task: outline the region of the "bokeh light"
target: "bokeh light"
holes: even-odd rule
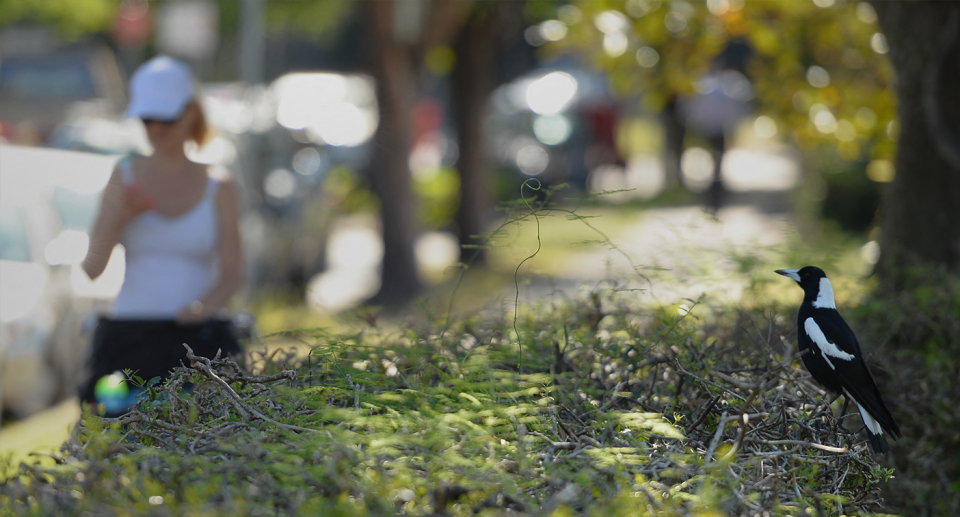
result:
[[[837,128],[837,122],[836,118],[830,110],[822,104],[816,103],[811,106],[809,110],[809,117],[818,131],[824,134],[832,134]]]
[[[543,115],[551,115],[561,112],[575,99],[578,87],[576,79],[566,72],[552,72],[530,83],[526,90],[525,100],[530,109],[536,113]]]
[[[640,18],[651,12],[655,11],[660,8],[662,3],[661,0],[626,0],[624,8],[626,13],[633,18]]]
[[[699,147],[690,147],[684,151],[681,157],[681,170],[683,183],[689,189],[694,192],[704,192],[712,183],[715,165],[715,161],[712,154],[709,150]]]
[[[317,143],[335,146],[358,146],[371,138],[378,124],[378,117],[372,80],[365,77],[326,73],[294,73],[283,76],[274,82],[272,89],[277,100],[277,122],[285,128],[293,130],[304,130],[311,139]]]
[[[879,260],[881,250],[878,241],[872,240],[863,245],[860,249],[859,252],[861,259],[866,263],[870,265],[875,265]]]
[[[619,33],[627,30],[629,26],[629,21],[624,14],[614,10],[608,10],[600,13],[594,18],[594,25],[601,33],[608,34]]]
[[[881,183],[891,182],[895,176],[895,168],[892,162],[888,160],[878,159],[868,163],[866,170],[867,177],[873,181]]]
[[[656,65],[659,61],[660,57],[656,50],[648,46],[644,46],[637,50],[636,55],[636,59],[639,65],[646,68],[650,68]]]
[[[573,125],[568,117],[561,115],[540,115],[535,118],[533,122],[533,130],[534,134],[539,141],[547,145],[558,145],[567,141],[572,133],[573,129]]]
[[[568,33],[568,27],[564,22],[557,20],[548,20],[541,23],[540,28],[541,33],[544,39],[548,41],[559,41],[565,38]]]
[[[267,174],[264,180],[264,190],[268,196],[276,200],[283,200],[293,195],[297,185],[295,176],[288,170],[281,168],[273,170]]]
[[[581,10],[575,6],[567,4],[559,7],[557,10],[557,15],[560,21],[561,21],[567,25],[577,25],[582,19],[583,15]]]
[[[819,66],[814,65],[809,67],[806,74],[806,79],[810,85],[816,88],[823,88],[830,85],[830,75],[825,69]]]
[[[671,32],[678,33],[684,30],[687,26],[687,17],[682,13],[674,10],[666,14],[664,18],[664,26]]]
[[[322,159],[318,151],[313,147],[304,147],[295,154],[292,161],[292,165],[295,171],[301,175],[308,176],[317,172],[320,168],[322,163]]]
[[[856,139],[857,133],[853,123],[845,119],[842,119],[837,122],[835,133],[835,135],[840,142],[851,142]]]
[[[535,176],[540,174],[545,171],[549,163],[549,154],[541,147],[537,145],[528,145],[523,147],[517,152],[516,159],[516,164],[523,173],[531,176]]]
[[[610,57],[613,58],[619,57],[625,53],[628,47],[629,43],[628,37],[623,32],[615,32],[613,33],[605,34],[603,41],[603,49],[605,54]]]
[[[775,121],[770,116],[762,115],[755,119],[753,126],[754,133],[759,137],[765,139],[771,138],[777,134],[777,126]]]
[[[870,41],[870,46],[872,50],[878,54],[886,54],[889,50],[888,42],[885,35],[879,32],[872,34]]]
[[[865,23],[870,24],[876,23],[878,20],[877,14],[872,5],[867,2],[859,2],[856,7],[856,14],[859,20]]]

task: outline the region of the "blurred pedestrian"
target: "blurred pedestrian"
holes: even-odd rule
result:
[[[95,402],[98,389],[104,387],[103,377],[126,369],[145,381],[154,377],[167,378],[173,368],[187,362],[183,343],[189,344],[196,354],[212,358],[220,350],[225,356],[241,352],[228,320],[221,318],[221,311],[242,283],[242,263],[238,216],[238,197],[233,184],[223,169],[193,162],[185,155],[185,145],[191,140],[201,147],[212,137],[198,100],[196,84],[188,65],[168,57],[156,57],[139,68],[131,78],[128,117],[142,119],[154,153],[121,161],[108,182],[90,239],[90,247],[82,266],[91,280],[101,275],[117,242],[124,246],[126,262],[125,280],[108,317],[101,318],[94,334],[87,379],[79,390],[82,402]],[[108,414],[125,412],[126,404],[107,409]]]
[[[684,117],[684,125],[710,144],[714,165],[711,184],[707,193],[707,209],[716,216],[724,201],[726,194],[722,176],[722,161],[727,150],[727,140],[734,132],[738,124],[753,111],[751,101],[754,97],[753,85],[747,75],[747,65],[754,51],[744,37],[735,37],[728,41],[724,50],[712,60],[710,70],[697,81],[697,94],[681,100],[679,111]]]

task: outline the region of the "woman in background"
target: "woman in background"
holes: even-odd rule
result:
[[[191,140],[201,147],[211,136],[198,100],[193,76],[186,64],[168,57],[157,57],[141,66],[131,78],[128,116],[142,119],[154,153],[120,162],[105,189],[90,241],[90,249],[81,267],[92,280],[101,275],[117,242],[125,246],[126,270],[123,284],[108,318],[101,318],[94,336],[88,379],[80,388],[81,402],[95,402],[95,388],[101,377],[127,369],[145,381],[157,376],[166,379],[174,367],[186,362],[185,342],[199,355],[213,358],[219,349],[225,355],[241,352],[228,321],[216,317],[242,283],[242,264],[237,194],[229,177],[216,169],[188,160],[183,146]],[[126,407],[106,409],[108,414],[125,412]]]

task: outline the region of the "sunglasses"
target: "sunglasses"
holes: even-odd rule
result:
[[[144,118],[140,118],[145,125],[153,124],[151,123],[156,123],[164,125],[172,125],[178,122],[183,116],[179,116],[173,119]]]
[[[180,121],[183,117],[186,110],[183,110],[182,112],[171,118],[163,118],[145,117],[141,117],[142,122],[146,125],[148,125],[152,123],[156,123],[164,125],[171,125],[175,124]]]

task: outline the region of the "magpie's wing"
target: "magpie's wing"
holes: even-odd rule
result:
[[[862,358],[862,353],[856,336],[840,315],[838,311],[834,310],[814,315],[814,319],[829,342],[833,343],[843,352]]]
[[[833,355],[827,355],[832,363],[844,389],[865,409],[875,418],[884,429],[898,437],[900,436],[900,430],[882,399],[879,389],[864,359],[857,339],[853,332],[837,312],[833,317],[814,318],[827,342],[837,346],[838,352]]]

